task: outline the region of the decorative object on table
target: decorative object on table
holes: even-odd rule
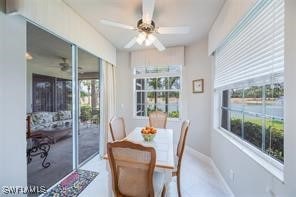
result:
[[[204,79],[196,79],[198,80],[193,80],[192,84],[193,88],[192,86],[193,90],[193,93],[203,93],[204,91]]]
[[[147,126],[141,130],[142,136],[146,142],[147,140],[148,142],[153,140],[157,132],[157,131],[156,129],[152,127]]]
[[[92,182],[99,173],[97,172],[90,171],[84,170],[77,170],[72,173],[57,185],[45,194],[44,197],[63,196],[77,196]]]

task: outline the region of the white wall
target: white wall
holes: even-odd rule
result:
[[[191,120],[191,125],[189,130],[187,143],[188,145],[204,154],[209,155],[210,153],[210,131],[209,127],[210,123],[210,87],[211,67],[211,63],[210,59],[207,55],[207,39],[203,39],[201,42],[195,43],[185,48],[185,65],[183,69],[182,98],[182,119],[187,119]],[[134,119],[133,116],[133,83],[132,72],[130,62],[130,53],[121,51],[117,51],[117,65],[116,69],[117,89],[117,113],[125,118],[127,131],[132,131],[133,128],[137,126],[144,126],[148,124],[148,120]],[[201,94],[192,94],[192,80],[200,78],[205,79],[205,93]],[[174,142],[177,143],[179,138],[182,120],[179,121],[168,121],[167,127],[174,130]]]
[[[295,24],[296,12],[296,0],[285,0],[285,109],[285,140],[284,144],[285,152],[285,167],[284,171],[286,186],[286,196],[295,196],[296,192],[296,152],[295,154],[296,146],[296,134],[295,130],[296,114],[296,102],[295,104],[296,96],[296,90],[295,86],[296,82],[296,57],[295,53],[296,49],[296,28]]]
[[[26,63],[25,59],[26,45],[26,25],[24,19],[16,16],[5,16],[0,10],[0,28],[1,26],[0,37],[0,106],[0,152],[1,163],[0,170],[0,186],[1,190],[3,185],[26,186],[27,176],[26,151],[26,69]]]
[[[79,46],[83,49],[113,64],[117,63],[116,62],[116,48],[106,39],[100,34],[71,8],[67,5],[61,0],[18,0],[19,7],[19,14],[43,27],[65,39],[66,40]]]
[[[276,178],[264,168],[227,139],[219,132],[212,128],[211,157],[236,196],[256,197],[273,196],[293,197],[296,193],[296,159],[295,155],[296,145],[296,137],[295,126],[296,118],[295,114],[296,110],[295,98],[296,98],[295,80],[296,70],[296,58],[295,54],[296,48],[296,29],[295,24],[296,12],[296,0],[285,0],[285,81],[285,135],[284,152],[285,156],[284,173],[284,184]],[[231,181],[230,176],[230,170],[233,170],[234,174],[234,181]]]
[[[207,54],[207,40],[203,39],[202,41],[193,44],[185,48],[185,63],[183,79],[183,86],[185,89],[184,96],[185,112],[187,112],[187,116],[191,121],[191,125],[188,138],[188,145],[202,153],[210,156],[210,120],[211,92],[211,60]],[[204,88],[205,92],[201,94],[197,93],[193,94],[192,91],[192,81],[196,79],[204,79]]]

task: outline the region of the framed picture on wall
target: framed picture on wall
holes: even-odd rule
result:
[[[193,80],[192,84],[193,88],[193,93],[203,93],[204,91],[204,79],[196,79],[198,80]]]

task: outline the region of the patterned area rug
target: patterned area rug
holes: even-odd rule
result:
[[[99,173],[85,170],[78,170],[74,172],[73,172],[56,186],[45,194],[42,196],[49,197],[70,197],[68,196],[74,197],[78,196],[95,178]]]

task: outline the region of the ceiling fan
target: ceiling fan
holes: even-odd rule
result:
[[[139,32],[139,34],[127,43],[124,47],[125,48],[130,48],[136,44],[137,43],[141,46],[144,42],[146,46],[150,46],[152,44],[160,51],[166,50],[165,49],[165,47],[158,39],[154,34],[185,34],[189,33],[190,29],[191,28],[187,26],[165,27],[157,27],[152,19],[155,5],[155,0],[142,0],[142,18],[137,22],[137,26],[135,27],[128,25],[123,24],[112,21],[106,20],[102,20],[100,21],[102,24],[111,26],[130,30],[134,30]]]
[[[63,62],[59,63],[60,69],[61,71],[66,72],[68,71],[73,67],[68,64],[70,63],[67,63],[67,58],[63,58],[62,56],[62,61]],[[82,67],[78,67],[78,70],[79,74],[83,74]]]

